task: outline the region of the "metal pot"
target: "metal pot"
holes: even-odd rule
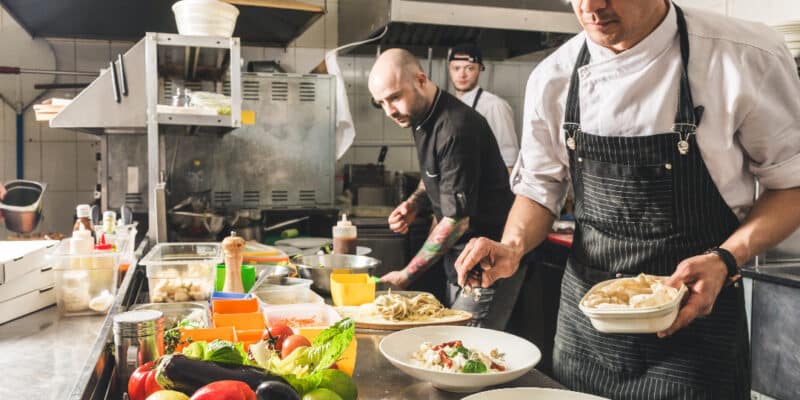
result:
[[[261,230],[260,226],[250,226],[246,227],[241,227],[233,228],[237,236],[241,237],[247,241],[252,241],[261,242],[262,235],[261,234]]]
[[[180,229],[185,231],[190,230],[191,227],[200,225],[205,228],[208,233],[212,236],[216,236],[223,228],[225,224],[224,217],[211,213],[200,213],[185,211],[169,211],[170,221]]]
[[[5,185],[7,192],[0,205],[7,229],[20,234],[24,234],[29,233],[35,229],[42,217],[42,197],[47,185],[39,182],[23,180],[15,180],[9,182]]]
[[[307,255],[295,257],[294,261],[302,278],[311,279],[313,282],[312,287],[317,290],[325,294],[330,294],[330,275],[335,270],[346,270],[353,273],[362,273],[373,274],[376,269],[381,265],[381,261],[372,257],[352,255],[327,254],[329,255]]]

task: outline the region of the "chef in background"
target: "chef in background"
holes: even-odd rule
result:
[[[487,121],[497,141],[504,162],[510,172],[516,161],[519,151],[519,142],[514,126],[514,118],[513,111],[509,103],[500,97],[480,87],[479,82],[481,72],[485,70],[481,50],[475,44],[463,44],[453,48],[448,58],[448,66],[451,82],[455,90],[456,97],[482,115]]]
[[[796,64],[781,37],[766,26],[692,9],[684,10],[666,0],[572,0],[573,9],[584,30],[539,64],[529,78],[526,91],[521,154],[512,174],[512,189],[517,196],[500,242],[482,238],[470,241],[456,263],[460,284],[474,285],[468,272],[477,264],[483,269],[482,286],[515,274],[521,256],[544,240],[564,202],[570,182],[574,188],[576,227],[571,253],[563,276],[553,357],[555,378],[569,388],[616,399],[750,399],[750,354],[743,290],[737,281],[739,267],[787,237],[800,226],[800,86]],[[667,283],[675,287],[688,286],[688,294],[673,325],[658,334],[604,334],[596,331],[578,307],[580,299],[596,282],[640,273],[669,276]],[[757,179],[763,191],[755,201]]]

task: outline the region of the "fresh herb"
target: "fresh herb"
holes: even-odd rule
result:
[[[446,352],[447,356],[452,358],[454,357],[458,354],[462,354],[462,356],[466,359],[470,358],[469,357],[469,350],[462,346],[458,346],[460,347],[453,348],[449,350]]]
[[[165,330],[164,335],[165,354],[172,354],[178,346],[182,344],[187,344],[191,342],[191,339],[181,342],[181,328],[186,329],[194,329],[202,327],[200,323],[192,319],[182,319],[175,327]]]
[[[486,365],[479,361],[475,360],[468,360],[465,364],[462,371],[464,373],[486,373],[487,369]]]

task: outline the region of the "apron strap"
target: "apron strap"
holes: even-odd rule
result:
[[[475,97],[472,104],[472,109],[475,109],[483,92],[483,89],[479,87],[478,89]]]
[[[679,37],[682,64],[680,81],[678,109],[675,116],[673,130],[679,134],[688,136],[694,133],[701,120],[704,108],[700,106],[695,108],[688,76],[688,70],[690,50],[688,34],[684,14],[680,7],[673,3],[676,13]],[[591,57],[586,40],[580,51],[571,76],[565,112],[564,121],[562,128],[567,136],[567,141],[569,149],[574,151],[574,135],[581,129],[580,122],[580,84],[579,71],[581,67],[589,64]]]

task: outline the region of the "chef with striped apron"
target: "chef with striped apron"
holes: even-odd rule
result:
[[[553,359],[555,378],[570,389],[617,399],[745,399],[749,397],[750,360],[743,288],[735,282],[738,265],[780,242],[800,225],[800,121],[800,83],[786,47],[764,26],[691,10],[688,15],[674,4],[652,0],[617,1],[572,0],[585,29],[540,64],[531,74],[526,92],[522,150],[511,178],[516,197],[500,243],[484,238],[472,239],[456,262],[459,284],[473,284],[470,272],[477,264],[483,269],[482,286],[515,274],[522,256],[543,241],[562,206],[569,180],[574,188],[576,226],[572,250],[563,276]],[[605,334],[597,331],[578,307],[581,298],[598,282],[641,273],[671,277],[669,283],[689,285],[689,293],[673,326],[658,334]],[[611,46],[595,40],[612,38],[613,23],[636,33],[638,17],[656,17],[655,25],[638,27],[644,35],[611,55]],[[754,177],[768,190],[754,203]],[[658,15],[652,11],[656,5],[664,12]],[[700,60],[690,64],[690,53]]]
[[[670,276],[680,261],[718,246],[738,228],[739,221],[720,195],[697,148],[695,134],[702,121],[703,107],[693,103],[687,71],[690,49],[683,11],[676,7],[683,67],[673,131],[639,137],[599,136],[583,131],[580,126],[579,69],[590,62],[589,50],[584,42],[572,74],[564,122],[575,201],[576,228],[572,250],[563,279],[554,355],[554,372],[558,380],[573,389],[598,393],[616,399],[745,399],[749,391],[749,363],[747,327],[742,285],[729,285],[720,292],[712,313],[670,337],[661,339],[654,335],[603,334],[596,331],[578,308],[579,301],[593,285],[605,280],[642,273]]]

